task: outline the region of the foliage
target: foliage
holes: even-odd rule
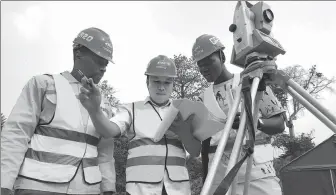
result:
[[[125,170],[126,172],[126,166],[128,151],[128,146],[129,142],[127,137],[123,136],[119,138],[116,138],[114,141],[114,156],[115,160],[116,180],[116,188],[117,192],[126,192],[126,188],[125,190],[126,184],[126,175]]]
[[[190,182],[192,193],[190,194],[195,195],[199,195],[201,191],[203,186],[202,175],[202,162],[200,157],[194,158],[192,158],[192,157],[188,159],[187,164],[187,168],[189,172]]]
[[[321,99],[321,92],[328,91],[334,93],[335,91],[332,85],[336,83],[335,77],[328,78],[322,73],[318,71],[315,64],[307,70],[302,67],[303,66],[298,65],[294,65],[283,69],[284,72],[292,79],[304,89],[313,97],[317,99]],[[273,84],[272,88],[276,96],[280,102],[283,107],[289,112],[289,120],[297,120],[297,115],[305,109],[297,100],[293,99],[289,99],[288,94],[281,88]]]
[[[180,54],[178,55],[174,55],[174,59],[173,59],[176,65],[177,69],[177,73],[178,77],[176,78],[174,82],[174,86],[172,96],[174,99],[185,98],[192,100],[196,100],[197,98],[209,84],[207,82],[200,73],[197,66],[193,63],[193,59]]]
[[[285,158],[291,155],[292,159],[295,158],[299,156],[305,152],[315,147],[315,144],[312,140],[314,139],[313,135],[313,131],[309,132],[311,133],[303,133],[299,136],[294,137],[290,137],[289,135],[284,133],[282,134],[277,134],[274,141],[271,145],[275,146],[284,150],[284,154],[281,155],[280,158]]]
[[[120,101],[115,97],[116,90],[109,84],[107,80],[105,80],[98,84],[99,85],[97,86],[101,89],[102,93],[108,101],[110,105],[110,106],[115,107],[119,105],[120,105]]]
[[[298,157],[306,152],[311,149],[315,147],[315,143],[312,140],[314,139],[313,134],[314,130],[309,133],[303,133],[300,135],[295,137],[291,137],[290,135],[283,133],[285,134],[277,134],[274,141],[272,145],[279,148],[283,150],[283,154],[278,157],[280,158],[275,159],[273,164],[275,169],[278,175],[280,168],[286,165],[294,159]]]
[[[302,67],[303,66],[298,65],[294,65],[283,69],[284,72],[292,79],[310,94],[313,98],[320,99],[321,97],[321,92],[326,91],[333,92],[335,91],[332,86],[336,81],[335,77],[328,78],[323,74],[317,70],[316,65],[313,66],[307,70]],[[298,114],[303,114],[303,112],[306,108],[301,105],[297,100],[293,98],[289,99],[288,93],[282,88],[276,85],[270,85],[275,95],[280,102],[283,107],[287,110],[288,114],[288,119],[286,122],[287,127],[289,128],[290,136],[294,137],[294,133],[293,120],[296,120],[298,118]]]

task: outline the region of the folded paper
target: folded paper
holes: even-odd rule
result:
[[[181,113],[183,120],[186,120],[191,114],[195,114],[194,118],[192,121],[193,132],[188,133],[184,132],[182,134],[178,132],[174,132],[174,128],[170,130],[178,135],[189,136],[193,136],[199,140],[199,141],[203,141],[208,138],[215,134],[224,128],[224,122],[217,120],[214,114],[210,113],[202,102],[196,102],[186,99],[179,99],[177,100],[173,100],[171,105],[169,109],[163,117],[163,119],[156,133],[154,140],[156,142],[162,139],[162,138],[165,133],[169,128],[179,112]]]

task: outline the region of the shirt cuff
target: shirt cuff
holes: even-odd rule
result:
[[[101,192],[106,192],[111,191],[115,192],[116,190],[116,184],[115,186],[116,180],[116,173],[114,163],[114,161],[111,161],[107,162],[99,164],[100,169],[102,174],[102,181],[100,185]]]

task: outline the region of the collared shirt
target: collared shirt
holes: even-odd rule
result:
[[[190,181],[182,182],[174,182],[169,179],[167,172],[165,168],[163,179],[162,182],[153,184],[139,183],[127,183],[126,188],[127,192],[131,194],[151,194],[156,195],[161,194],[163,186],[164,184],[168,194],[187,195],[191,194],[190,189]],[[118,125],[120,129],[122,135],[127,135],[128,130],[129,131],[132,124],[132,116],[131,112],[132,112],[131,104],[121,107],[115,115],[110,121]],[[156,105],[155,103],[151,101],[149,97],[147,97],[144,102],[146,109],[154,110],[150,103],[151,103],[160,116],[164,116],[165,112],[167,112],[171,104],[171,99],[165,105],[161,106]],[[173,137],[178,136],[171,132],[167,132],[166,135],[169,134],[169,137]],[[148,123],[154,120],[149,118],[148,121],[137,121],[140,122]]]
[[[37,124],[44,123],[48,123],[52,118],[56,108],[56,90],[54,81],[51,76],[44,75],[40,75],[34,77],[28,81],[17,101],[2,130],[1,135],[1,188],[13,189],[13,184],[15,189],[29,189],[72,194],[100,194],[101,191],[115,191],[115,171],[113,153],[114,150],[113,139],[102,139],[98,146],[98,157],[99,165],[102,175],[102,184],[88,185],[84,182],[81,164],[74,178],[71,182],[65,184],[45,183],[32,180],[20,177],[17,177],[26,152],[28,147],[28,143],[33,135]],[[68,71],[61,73],[69,82],[72,87],[75,94],[79,95],[80,84]],[[88,121],[88,113],[82,105],[81,110],[83,121]]]
[[[130,104],[128,105],[121,106],[113,118],[112,118],[109,120],[116,124],[117,124],[120,129],[121,133],[121,135],[125,135],[129,129],[131,125],[132,121],[132,116],[131,111],[132,113],[132,108],[126,106],[131,106],[131,104]],[[152,101],[151,102],[150,97],[147,97],[144,102],[148,109],[153,110],[153,108],[150,104],[150,103],[154,106],[155,110],[159,113],[160,116],[163,116],[168,109],[171,104],[171,100],[168,101],[165,105],[161,106],[159,106]]]

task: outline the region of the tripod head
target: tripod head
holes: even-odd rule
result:
[[[231,57],[231,63],[242,68],[246,68],[251,62],[249,59],[250,57],[255,58],[260,54],[263,56],[271,57],[271,59],[275,58],[278,54],[284,54],[286,52],[277,40],[273,38],[273,36],[271,32],[273,24],[274,15],[269,5],[263,2],[259,2],[254,5],[246,1],[238,1],[235,9],[233,23],[229,26],[229,31],[233,33],[234,44]]]

